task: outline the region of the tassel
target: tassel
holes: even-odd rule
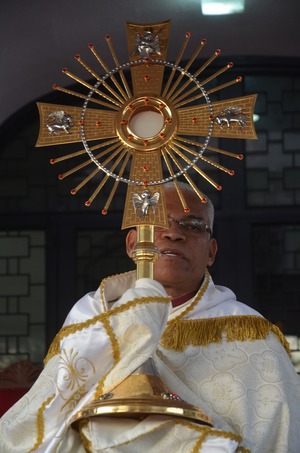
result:
[[[206,346],[211,343],[220,343],[225,335],[228,342],[237,341],[251,341],[259,339],[265,339],[271,332],[275,334],[280,342],[286,350],[290,354],[289,345],[279,328],[260,316],[246,315],[240,316],[227,316],[216,318],[211,318],[191,320],[177,320],[169,323],[162,337],[161,342],[164,348],[176,351],[183,351],[188,345],[199,346]]]

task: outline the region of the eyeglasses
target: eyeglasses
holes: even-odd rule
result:
[[[185,232],[187,234],[191,235],[198,236],[206,232],[209,234],[209,237],[212,237],[212,230],[203,219],[191,217],[184,218],[186,219],[177,220],[169,216],[168,219],[170,229],[174,222],[175,223],[179,226],[179,228]]]

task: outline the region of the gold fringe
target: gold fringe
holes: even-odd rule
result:
[[[164,348],[182,352],[188,345],[199,346],[206,346],[211,343],[221,343],[223,335],[226,335],[227,342],[238,341],[265,339],[271,332],[275,334],[288,353],[290,353],[289,345],[279,328],[264,318],[252,315],[242,315],[238,316],[226,316],[215,318],[211,318],[191,320],[175,320],[176,322],[169,322],[162,337],[161,342]]]

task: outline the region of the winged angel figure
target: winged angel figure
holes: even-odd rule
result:
[[[139,33],[136,33],[135,40],[135,44],[132,55],[136,55],[135,54],[138,50],[141,58],[149,58],[150,54],[155,53],[155,52],[159,55],[161,55],[161,53],[159,41],[159,37],[157,36],[154,37],[152,33],[150,31],[146,31],[143,37],[141,37]]]
[[[132,199],[135,213],[139,208],[141,209],[140,216],[144,217],[148,214],[148,210],[151,205],[152,209],[154,213],[159,200],[159,196],[160,196],[158,192],[155,192],[153,196],[151,196],[151,192],[148,190],[144,190],[140,195],[136,193],[133,194]]]

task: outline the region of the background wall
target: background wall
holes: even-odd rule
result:
[[[239,299],[259,310],[272,321],[281,326],[293,345],[295,364],[300,361],[299,342],[300,294],[300,79],[299,30],[297,16],[299,5],[297,1],[246,1],[246,14],[229,17],[204,18],[201,14],[198,2],[190,0],[182,1],[149,2],[61,1],[58,9],[46,2],[13,0],[3,7],[0,27],[3,67],[1,74],[0,114],[3,121],[0,134],[0,368],[23,358],[40,364],[52,339],[61,326],[67,313],[76,300],[86,292],[96,289],[102,277],[134,268],[125,254],[123,245],[125,233],[120,230],[126,187],[119,187],[109,215],[101,216],[102,200],[87,209],[84,205],[85,195],[73,197],[68,194],[74,182],[56,180],[60,169],[49,165],[49,158],[60,154],[60,149],[34,148],[40,126],[35,100],[47,102],[67,102],[59,93],[48,92],[53,82],[69,85],[59,70],[65,66],[76,67],[73,56],[77,52],[86,54],[88,42],[97,42],[101,55],[108,55],[103,36],[110,32],[121,61],[127,61],[124,25],[125,21],[144,22],[172,19],[170,59],[176,57],[186,31],[192,31],[195,47],[204,36],[208,39],[207,56],[220,46],[224,51],[215,66],[219,67],[232,58],[236,63],[229,76],[244,75],[244,82],[233,88],[232,97],[246,94],[259,93],[255,111],[259,118],[256,124],[258,141],[218,140],[219,147],[246,155],[242,162],[229,162],[235,173],[234,177],[212,172],[212,176],[224,187],[220,194],[194,175],[201,189],[211,196],[216,206],[216,221],[215,234],[219,243],[218,259],[212,271],[215,282],[232,287]],[[228,165],[228,161],[220,159],[221,164]],[[108,195],[104,188],[103,199]]]

